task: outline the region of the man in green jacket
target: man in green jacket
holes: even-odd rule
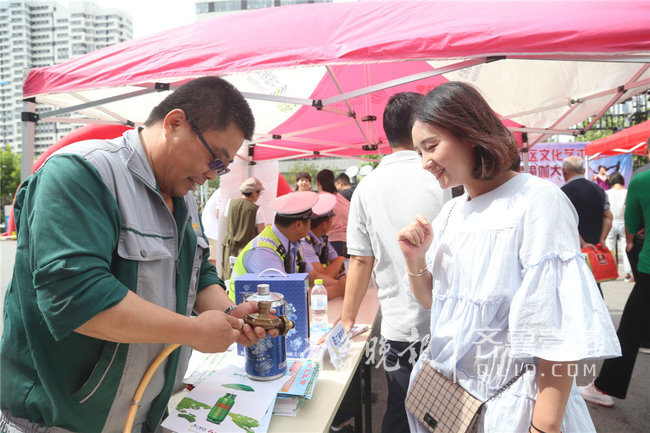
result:
[[[245,138],[251,139],[254,128],[253,114],[240,92],[222,78],[206,77],[191,81],[178,88],[153,109],[143,128],[134,129],[113,140],[90,140],[72,144],[55,153],[36,173],[25,181],[16,195],[14,210],[17,232],[17,250],[13,275],[5,300],[4,334],[0,346],[0,431],[59,432],[121,432],[135,391],[146,369],[167,344],[182,344],[156,371],[140,402],[133,431],[155,431],[161,423],[170,395],[183,378],[192,348],[204,352],[223,352],[235,341],[249,346],[267,335],[263,329],[242,324],[244,315],[257,309],[252,303],[234,307],[224,292],[223,283],[208,260],[208,247],[192,192],[196,185],[228,172],[228,166]]]
[[[612,397],[625,399],[630,385],[636,359],[641,343],[650,331],[650,316],[647,312],[650,308],[650,242],[645,241],[639,256],[638,269],[638,277],[625,305],[617,332],[621,348],[622,356],[605,360],[599,374],[591,384],[579,388],[581,394],[585,400],[606,407],[613,407],[615,402]],[[625,220],[626,230],[630,233],[637,233],[643,228],[650,227],[650,171],[645,171],[633,177],[629,185],[628,192],[626,197]]]

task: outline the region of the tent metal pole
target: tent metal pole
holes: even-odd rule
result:
[[[523,157],[522,159],[524,171],[526,173],[530,173],[529,166],[529,161],[528,152],[529,148],[526,147],[521,149],[521,152]]]
[[[35,126],[38,118],[36,114],[35,103],[35,98],[28,98],[23,101],[22,124],[22,138],[21,161],[21,183],[25,181],[33,172],[35,137]]]
[[[59,115],[77,111],[93,107],[134,97],[159,91],[158,89],[152,88],[150,89],[144,89],[120,95],[112,97],[102,99],[72,106],[57,110],[53,110],[43,113],[49,117],[54,117]]]
[[[285,141],[290,141],[299,143],[312,144],[327,146],[335,145],[337,146],[344,145],[344,143],[328,141],[322,140],[312,139],[301,137],[294,137],[290,136],[288,137],[282,136],[281,139]],[[258,142],[263,140],[268,141],[268,139],[259,139]]]
[[[579,131],[572,129],[563,129],[541,128],[519,127],[508,127],[509,131],[521,132],[536,133],[554,135],[573,135]]]
[[[358,120],[355,114],[353,117],[354,111],[350,105],[348,100],[346,98],[343,102],[347,105],[348,112],[353,118],[354,122],[357,126],[359,131],[365,142],[369,145],[375,143],[370,143],[366,134]],[[343,94],[343,91],[338,80],[335,75],[331,67],[329,64],[326,68],[331,78],[340,94]]]
[[[318,126],[310,128],[299,130],[295,130],[291,132],[279,134],[281,138],[284,139],[287,137],[292,137],[310,133],[339,127],[349,125],[347,124],[351,121],[347,119],[336,123],[325,124]],[[275,137],[271,134],[270,134],[259,134],[257,137],[258,140],[269,140]]]
[[[103,112],[123,123],[121,124],[128,124],[129,120],[122,116],[104,107],[100,106],[96,108],[102,112]],[[85,103],[87,102],[91,102],[92,101],[76,92],[73,92],[72,95],[73,96]]]
[[[509,119],[542,112],[559,108],[566,106],[566,102],[550,105],[534,109],[507,115],[501,115],[499,119]],[[569,106],[573,106],[589,100],[598,98],[618,92],[619,88],[615,88],[578,98],[571,98],[569,101]],[[650,78],[642,81],[631,83],[631,82],[623,87],[627,90],[631,90],[638,87],[644,87],[648,84],[650,84]],[[639,76],[639,73],[635,74]]]
[[[328,98],[322,100],[322,105],[325,106],[353,98],[400,85],[429,78],[472,66],[490,62],[490,61],[504,59],[505,57],[492,58],[486,57],[469,60],[442,67],[434,70],[420,73],[388,81],[356,90],[352,91]]]
[[[251,99],[267,101],[274,102],[281,102],[299,105],[314,106],[314,100],[310,99],[291,97],[276,95],[272,95],[264,94],[249,92],[241,92],[243,96],[247,99]]]
[[[522,144],[523,146],[521,150],[522,156],[523,170],[524,168],[523,172],[528,173],[530,173],[529,168],[529,159],[528,154],[529,150],[528,135],[525,131],[522,134]]]
[[[588,131],[595,122],[599,119],[617,102],[620,97],[624,94],[634,85],[636,81],[650,66],[646,64],[642,66],[630,80],[626,84],[619,87],[615,95],[601,110],[594,118],[583,130]]]
[[[580,104],[576,103],[571,105],[569,109],[558,119],[551,125],[551,129],[560,122],[580,106]],[[532,147],[543,139],[553,134],[548,134],[548,133],[544,133],[537,138],[529,145]],[[564,135],[572,135],[574,136],[578,134],[579,130],[569,130],[568,134],[561,133]]]
[[[512,114],[506,115],[501,115],[498,117],[502,120],[506,120],[528,115],[533,114],[540,113],[545,111],[552,110],[568,106],[566,102],[561,102],[561,103],[550,105],[529,110]],[[575,100],[571,100],[569,105],[574,105],[579,101]]]
[[[94,124],[117,125],[123,125],[127,124],[130,125],[129,121],[117,121],[93,119],[83,118],[60,118],[48,117],[46,118],[39,119],[39,123],[66,123],[89,124]]]

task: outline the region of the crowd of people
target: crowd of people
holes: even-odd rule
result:
[[[428,432],[427,428],[406,410],[404,400],[425,362],[487,404],[478,424],[478,432],[595,432],[584,400],[612,407],[613,397],[625,398],[636,356],[650,328],[650,244],[643,242],[645,226],[650,222],[650,170],[634,175],[627,190],[619,172],[585,179],[583,161],[575,156],[563,160],[564,185],[561,190],[546,180],[518,171],[519,157],[515,138],[475,88],[462,82],[444,82],[425,95],[407,92],[392,95],[383,112],[383,127],[392,151],[354,188],[348,176],[323,169],[314,177],[302,171],[295,178],[295,191],[270,200],[272,224],[261,218],[257,202],[266,189],[258,178],[247,178],[239,187],[242,196],[229,200],[221,217],[216,199],[203,211],[225,219],[226,235],[219,240],[216,228],[202,223],[192,189],[226,172],[244,139],[252,139],[255,118],[242,94],[222,78],[205,77],[183,84],[153,109],[145,124],[113,140],[77,142],[54,154],[17,192],[15,211],[18,244],[13,277],[7,293],[1,351],[0,432],[119,431],[141,375],[167,343],[184,345],[157,370],[141,402],[134,430],[157,432],[171,394],[183,378],[191,350],[222,352],[235,342],[249,346],[276,332],[243,324],[243,316],[257,310],[256,302],[235,303],[233,286],[239,276],[272,268],[323,280],[330,298],[344,297],[340,321],[350,330],[374,274],[382,316],[380,333],[387,346],[386,375],[389,394],[381,432]],[[625,271],[635,283],[616,332],[594,277],[579,250],[618,241],[628,254]],[[579,389],[571,372],[578,361],[607,359],[594,382]],[[360,397],[349,392],[331,427],[332,431],[351,432],[349,403]],[[222,268],[216,269],[215,249],[221,250]]]

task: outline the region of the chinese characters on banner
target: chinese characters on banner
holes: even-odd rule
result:
[[[562,173],[562,161],[569,156],[578,156],[584,159],[585,157],[584,148],[587,142],[573,142],[569,143],[543,143],[537,144],[528,150],[528,155],[529,173],[553,182],[558,186],[562,186],[565,182]],[[523,171],[523,161],[520,167],[520,171]]]
[[[584,149],[587,142],[572,142],[568,143],[544,143],[538,144],[529,149],[528,153],[529,163],[529,173],[551,181],[559,186],[565,185],[565,181],[562,174],[562,161],[569,156],[578,156],[586,160]],[[627,186],[632,174],[632,154],[623,154],[590,160],[588,162],[588,170],[586,165],[588,179],[592,180],[593,175],[598,172],[598,165],[604,165],[607,169],[609,175],[618,170],[623,176]],[[523,162],[520,166],[520,171],[523,171]]]

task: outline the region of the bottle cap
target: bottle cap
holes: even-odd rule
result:
[[[258,294],[261,295],[268,295],[270,292],[270,288],[269,284],[258,284],[257,289],[258,287]]]
[[[318,284],[322,285],[323,284],[323,280],[321,279],[316,279],[314,282],[314,284]]]

